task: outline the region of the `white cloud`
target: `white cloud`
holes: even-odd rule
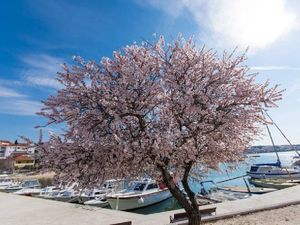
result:
[[[5,114],[15,115],[32,116],[41,109],[42,105],[40,102],[31,100],[23,99],[1,99],[0,109],[0,113]]]
[[[20,72],[23,77],[25,80],[25,82],[31,85],[38,86],[54,88],[59,88],[60,86],[59,82],[55,79],[57,72],[61,70],[60,64],[64,62],[63,61],[62,59],[54,57],[44,54],[38,54],[36,55],[27,55],[20,58],[24,65],[23,70],[22,68]]]
[[[22,94],[14,90],[15,89],[8,88],[1,86],[0,87],[0,97],[24,97],[26,96]]]
[[[219,47],[225,48],[238,46],[242,48],[250,46],[250,50],[262,49],[270,45],[280,38],[287,34],[298,26],[298,16],[295,11],[288,7],[290,2],[286,0],[212,0],[208,1],[200,0],[185,0],[170,2],[171,7],[168,9],[164,1],[148,0],[148,3],[157,7],[164,11],[168,11],[170,15],[174,15],[173,9],[177,6],[176,15],[180,14],[178,8],[188,10],[194,18],[199,27],[201,37],[204,41]]]
[[[21,80],[12,80],[0,79],[0,114],[20,115],[25,116],[34,116],[36,112],[40,111],[42,104],[38,101],[32,100],[29,96],[22,94],[18,91],[17,91],[16,87],[24,87],[28,88],[31,86],[35,86],[51,88],[59,88],[60,86],[59,82],[55,80],[56,75],[59,70],[60,72],[60,65],[63,61],[59,58],[54,57],[44,54],[40,54],[36,55],[26,55],[20,58],[23,63],[23,67],[18,70]]]

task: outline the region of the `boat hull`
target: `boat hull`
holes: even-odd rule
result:
[[[299,185],[299,183],[293,182],[288,182],[290,181],[285,182],[281,182],[274,180],[275,181],[270,180],[260,179],[252,179],[248,181],[250,182],[250,183],[258,187],[271,188],[278,189],[282,189],[294,186]]]
[[[108,201],[105,201],[93,199],[85,202],[84,201],[84,205],[99,207],[105,207],[109,206],[109,205]]]
[[[269,173],[259,173],[247,172],[247,175],[254,179],[300,179],[300,172],[288,173],[273,173],[275,174]]]
[[[172,196],[169,190],[167,188],[166,190],[162,190],[157,192],[150,193],[137,195],[125,197],[107,197],[107,201],[108,201],[110,206],[112,209],[121,210],[130,210],[144,207],[149,206],[154,204],[165,200],[171,197]]]

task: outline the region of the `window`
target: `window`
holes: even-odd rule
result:
[[[137,183],[133,190],[138,191],[143,191],[146,185],[145,183]]]
[[[1,147],[0,150],[0,157],[4,157],[5,156],[5,152],[6,148],[5,147]]]
[[[147,190],[154,189],[158,188],[158,185],[156,183],[152,183],[148,185]]]

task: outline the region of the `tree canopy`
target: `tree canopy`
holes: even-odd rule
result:
[[[64,72],[58,73],[58,78],[63,88],[43,102],[45,106],[39,114],[47,118],[50,123],[66,123],[67,129],[63,136],[52,135],[49,141],[38,146],[41,164],[44,168],[53,170],[64,181],[76,180],[85,185],[91,185],[109,178],[133,176],[147,173],[154,177],[162,174],[168,178],[168,169],[175,168],[180,177],[186,177],[194,165],[201,165],[201,168],[217,168],[219,163],[236,161],[258,133],[260,124],[266,122],[260,113],[262,109],[276,106],[275,102],[281,98],[281,92],[277,86],[269,87],[269,83],[260,84],[255,82],[255,75],[251,75],[247,66],[243,65],[245,55],[234,56],[225,52],[221,57],[215,52],[204,48],[199,49],[192,39],[184,40],[181,36],[170,44],[165,44],[164,37],[150,43],[134,44],[113,53],[113,58],[103,58],[100,63],[85,61],[79,57],[75,58],[76,64],[70,67],[63,65]]]

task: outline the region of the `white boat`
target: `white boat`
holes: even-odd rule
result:
[[[296,180],[278,179],[249,179],[249,182],[255,186],[260,187],[269,188],[282,189],[295,186],[300,184],[300,180]]]
[[[48,199],[53,199],[59,194],[60,190],[60,188],[55,186],[48,186],[42,189],[41,190],[38,196],[37,197]]]
[[[143,180],[141,181],[135,181],[131,187],[131,188],[121,192],[108,194],[107,196],[107,200],[109,204],[112,209],[121,210],[128,210],[145,207],[160,202],[169,198],[172,196],[170,192],[167,188],[160,189],[156,181],[152,180]]]
[[[83,203],[87,201],[92,200],[96,198],[103,199],[107,196],[106,195],[114,191],[117,187],[119,182],[120,181],[116,180],[111,179],[113,180],[108,180],[104,182],[101,188],[86,189],[86,190],[82,192],[79,198],[79,201]]]
[[[27,180],[23,181],[19,184],[13,184],[5,188],[4,191],[9,192],[14,192],[18,191],[22,189],[26,189],[31,188],[31,189],[36,188],[40,188],[41,186],[41,185],[37,179],[33,179],[35,180]]]
[[[14,180],[7,175],[0,175],[0,190],[3,190],[9,186],[12,186],[14,184]]]
[[[54,195],[54,199],[60,201],[73,203],[77,203],[79,200],[80,192],[76,190],[70,189],[64,189],[66,190],[61,190],[55,197]]]
[[[40,188],[24,188],[15,192],[12,193],[14,194],[28,196],[34,196],[39,195],[42,189]]]
[[[266,163],[262,164],[254,164],[247,173],[251,178],[256,179],[300,179],[300,171],[299,167],[281,167],[281,163]]]
[[[72,183],[72,184],[68,186],[60,191],[59,191],[57,195],[55,195],[54,199],[60,201],[73,203],[77,203],[79,202],[80,192],[81,192],[79,188],[77,183]]]
[[[86,205],[100,207],[105,207],[109,206],[109,204],[107,200],[106,199],[102,199],[102,198],[97,197],[94,199],[89,200],[83,203]]]

